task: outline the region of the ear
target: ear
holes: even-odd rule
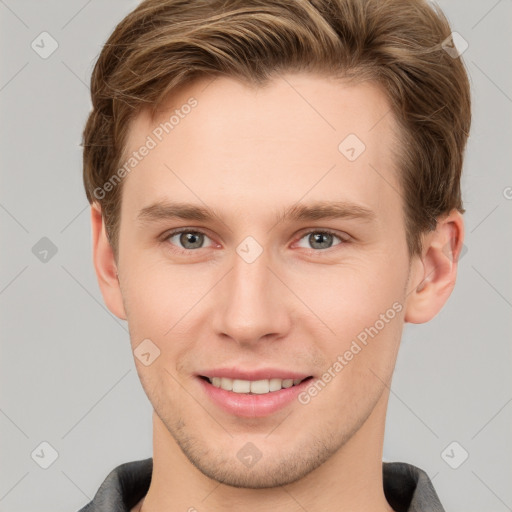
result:
[[[438,219],[436,229],[424,236],[421,256],[415,256],[411,264],[404,319],[405,322],[414,323],[426,323],[437,315],[448,299],[455,285],[456,280],[458,259],[463,246],[464,232],[464,224],[462,216],[457,210],[452,210],[449,215]]]
[[[121,319],[126,320],[126,315],[123,303],[119,280],[117,273],[117,266],[112,248],[108,239],[105,228],[100,206],[95,202],[91,207],[91,224],[92,228],[93,260],[99,286],[105,303],[109,310],[116,316]]]

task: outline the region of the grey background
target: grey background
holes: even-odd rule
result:
[[[121,463],[151,456],[151,408],[139,382],[130,350],[126,324],[114,318],[104,307],[92,266],[89,212],[81,178],[81,134],[90,106],[88,83],[94,61],[115,25],[138,4],[135,0],[14,1],[0,0],[1,73],[0,78],[1,142],[0,220],[3,238],[0,269],[0,309],[2,352],[0,372],[0,511],[73,511],[88,503],[109,471]],[[511,348],[512,306],[511,237],[512,201],[511,148],[512,78],[510,72],[512,1],[444,1],[440,2],[453,27],[470,44],[464,55],[473,88],[473,123],[466,159],[463,183],[467,252],[460,261],[458,283],[444,310],[429,324],[406,326],[392,386],[383,459],[410,462],[427,471],[447,511],[512,511],[512,395]],[[30,45],[42,31],[48,31],[60,46],[51,56],[43,60]],[[31,456],[44,440],[54,447],[59,456],[48,469],[42,469]],[[46,241],[39,241],[46,236],[58,251],[41,260]],[[458,443],[447,460],[440,455],[453,440]],[[470,457],[455,470],[445,462],[460,463],[463,448]]]

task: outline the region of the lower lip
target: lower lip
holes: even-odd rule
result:
[[[225,390],[214,386],[208,381],[200,377],[197,377],[204,391],[211,400],[218,406],[225,411],[236,416],[251,418],[264,417],[274,413],[288,405],[297,398],[297,395],[305,389],[313,379],[308,379],[294,386],[276,391],[263,394],[243,394]]]

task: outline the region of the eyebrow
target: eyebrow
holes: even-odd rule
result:
[[[310,204],[295,204],[288,207],[276,215],[276,224],[285,221],[309,221],[333,219],[357,219],[368,222],[376,220],[376,215],[374,211],[362,205],[345,201],[317,201]],[[221,220],[223,216],[213,209],[206,206],[201,206],[190,203],[158,201],[149,206],[142,208],[136,218],[143,224],[166,220],[177,219],[195,221],[210,221],[216,218]]]

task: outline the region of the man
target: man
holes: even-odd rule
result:
[[[443,50],[451,31],[442,13],[424,0],[211,1],[145,0],[117,26],[100,55],[91,80],[92,110],[84,132],[84,182],[91,209],[94,263],[103,298],[110,311],[128,323],[136,368],[153,410],[153,459],[124,464],[113,470],[84,511],[223,511],[227,510],[390,511],[439,511],[444,510],[426,472],[407,463],[382,463],[382,447],[389,390],[404,323],[426,323],[440,311],[453,289],[464,232],[460,183],[464,149],[470,126],[469,86],[463,63]]]

